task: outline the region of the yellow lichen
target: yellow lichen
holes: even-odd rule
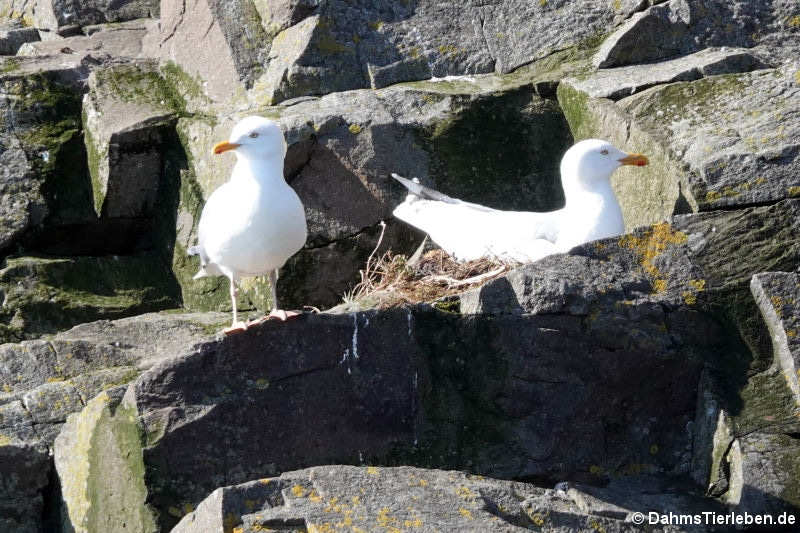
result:
[[[696,293],[689,291],[685,291],[681,293],[684,300],[687,305],[695,305],[697,301],[697,297]]]
[[[352,134],[356,135],[360,133],[361,133],[362,129],[361,125],[355,124],[351,124],[348,129]]]
[[[793,198],[796,197],[800,197],[800,186],[792,186],[787,189],[788,196]]]
[[[536,526],[541,527],[544,525],[544,517],[539,513],[533,513],[530,517],[531,520]]]
[[[658,453],[659,449],[658,445],[654,444],[652,446],[651,444],[649,451],[651,455],[655,455]]]
[[[665,222],[653,225],[651,229],[639,236],[632,234],[624,235],[619,241],[620,247],[632,249],[640,257],[640,262],[646,273],[655,278],[654,287],[658,292],[658,286],[667,287],[657,282],[663,279],[662,274],[654,264],[655,259],[663,253],[671,245],[677,245],[684,244],[688,238],[684,232],[674,231],[669,223]]]
[[[773,307],[778,317],[782,319],[783,313],[783,307],[784,303],[782,298],[778,296],[771,296],[771,302]]]
[[[462,486],[456,489],[456,494],[463,499],[469,501],[473,501],[476,496],[467,486]]]
[[[788,26],[793,27],[800,27],[800,15],[796,15],[791,17],[787,20],[787,22]]]
[[[653,283],[653,288],[656,293],[660,293],[666,290],[667,286],[667,281],[664,279],[656,279]]]
[[[596,465],[591,465],[589,468],[589,472],[594,475],[601,475],[604,473],[604,469],[600,466]]]
[[[697,292],[702,292],[705,290],[706,280],[702,279],[693,279],[688,282],[690,286],[694,288]]]
[[[368,468],[367,466],[367,474],[372,475],[378,475],[378,468],[377,468],[373,466],[369,466]]]
[[[380,526],[385,527],[392,527],[393,524],[399,523],[397,519],[389,515],[389,511],[388,507],[382,507],[377,516],[377,521]]]
[[[472,521],[473,517],[473,516],[470,510],[460,507],[459,509],[459,513],[466,518]]]
[[[298,484],[295,484],[291,489],[291,493],[297,498],[305,497],[307,493],[306,489],[302,486]]]
[[[708,191],[706,194],[706,202],[713,202],[718,200],[722,198],[722,194],[718,191]]]

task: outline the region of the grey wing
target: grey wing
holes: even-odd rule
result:
[[[407,188],[411,194],[423,199],[438,201],[450,204],[467,206],[481,211],[492,212],[497,210],[478,204],[474,204],[450,197],[436,190],[426,187],[415,181],[402,177],[395,173],[392,173],[391,176]]]

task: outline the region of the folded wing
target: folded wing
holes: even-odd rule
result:
[[[429,234],[434,242],[458,260],[465,261],[488,257],[511,261],[530,262],[560,251],[555,247],[562,210],[545,213],[510,211],[502,211],[452,198],[393,173],[394,178],[408,188],[410,194],[393,212],[394,216]]]

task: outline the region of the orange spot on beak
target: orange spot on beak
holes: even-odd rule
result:
[[[619,162],[624,165],[643,166],[648,165],[649,161],[647,157],[641,154],[628,154],[627,156],[620,159],[619,158]]]
[[[213,149],[213,154],[220,154],[227,151],[233,150],[239,147],[241,144],[232,143],[225,141],[226,142],[221,142],[215,145]]]

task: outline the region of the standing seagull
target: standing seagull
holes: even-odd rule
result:
[[[284,320],[299,313],[282,311],[278,308],[276,288],[279,268],[305,244],[307,229],[303,205],[295,192],[284,180],[283,169],[287,146],[282,132],[276,123],[262,117],[252,116],[239,121],[233,129],[229,141],[219,143],[213,148],[214,155],[233,150],[237,158],[230,180],[215,190],[208,199],[201,214],[198,232],[198,244],[189,250],[189,254],[201,256],[201,268],[193,278],[224,275],[229,278],[233,315],[233,325],[223,331],[229,333],[246,329],[248,324],[238,321],[236,299],[238,282],[241,278],[269,274],[273,309],[265,319],[276,318]]]
[[[566,200],[565,208],[550,212],[502,211],[452,198],[395,174],[391,174],[409,190],[408,198],[393,211],[394,216],[428,233],[434,242],[460,262],[488,257],[525,263],[534,261],[551,254],[565,252],[583,243],[624,233],[624,223],[621,209],[610,183],[610,175],[622,165],[645,166],[649,160],[641,154],[626,154],[606,141],[591,139],[578,142],[564,154],[560,167],[562,184]]]

